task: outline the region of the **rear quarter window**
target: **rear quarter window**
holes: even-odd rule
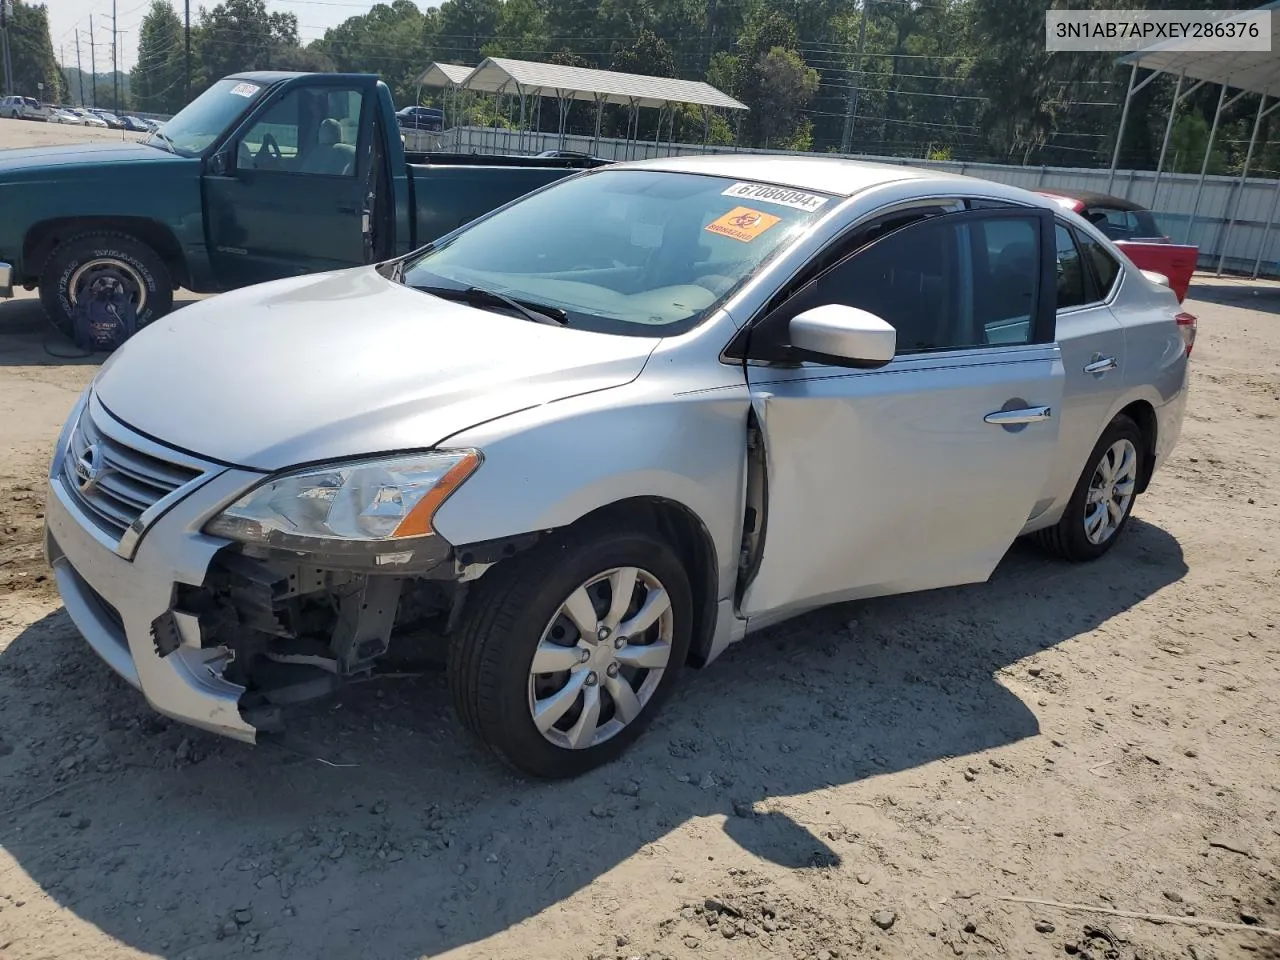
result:
[[[1120,273],[1120,263],[1099,243],[1082,231],[1077,234],[1077,238],[1094,276],[1097,286],[1097,299],[1104,300],[1109,296]]]

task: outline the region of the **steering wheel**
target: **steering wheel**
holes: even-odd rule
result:
[[[266,132],[263,136],[260,148],[257,157],[258,160],[269,158],[273,163],[277,163],[282,159],[282,154],[280,148],[276,139],[272,133]]]

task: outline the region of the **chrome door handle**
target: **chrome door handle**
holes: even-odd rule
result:
[[[1005,426],[1041,422],[1051,418],[1051,408],[1046,406],[1009,410],[1003,410],[991,413],[984,417],[985,422],[997,425]]]
[[[1119,365],[1115,357],[1105,357],[1095,354],[1094,360],[1086,365],[1082,370],[1088,374],[1094,374],[1103,373],[1114,369]]]

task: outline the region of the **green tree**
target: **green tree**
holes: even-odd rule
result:
[[[495,37],[502,4],[500,0],[447,0],[439,7],[439,28],[435,58],[443,61],[475,65],[482,57],[481,48]]]
[[[365,72],[377,74],[388,84],[397,103],[412,103],[417,90],[415,81],[432,57],[430,40],[434,35],[434,13],[425,16],[411,0],[395,0],[390,4],[376,4],[365,14],[351,17],[336,27],[327,30],[322,38],[305,49],[325,56],[339,70],[346,72]]]
[[[168,0],[154,0],[142,21],[139,32],[138,59],[130,74],[133,102],[139,111],[164,114],[176,113],[185,102],[185,66],[183,25]]]
[[[752,144],[777,146],[779,140],[788,141],[800,128],[800,113],[813,97],[818,85],[818,73],[807,66],[797,50],[797,34],[794,22],[779,11],[760,7],[748,20],[738,45],[737,66],[733,69],[734,87],[731,93],[749,107],[750,112],[742,123],[746,141]],[[730,73],[724,61],[717,61],[716,66],[718,73]],[[782,109],[785,113],[775,116],[771,111]],[[774,69],[782,72],[776,77],[769,75]]]
[[[268,11],[264,0],[225,0],[210,10],[200,7],[198,28],[193,29],[193,45],[199,65],[199,88],[203,89],[222,77],[239,71],[272,69],[276,62],[276,56],[282,49],[299,47],[295,14]],[[196,92],[197,83],[193,76],[193,96]]]
[[[812,124],[802,113],[817,90],[819,80],[817,71],[807,65],[797,52],[780,47],[774,47],[758,61],[754,68],[758,77],[757,96],[753,105],[753,113],[757,113],[755,129],[764,146],[807,151],[812,145]]]
[[[1191,112],[1177,119],[1171,132],[1166,167],[1173,172],[1198,174],[1204,161],[1209,138],[1210,124],[1200,112]],[[1222,140],[1222,132],[1220,129],[1209,157],[1207,172],[1211,174],[1221,174],[1227,172],[1227,157]]]
[[[65,97],[61,73],[57,66],[50,37],[47,10],[44,5],[34,5],[14,0],[8,27],[12,75],[15,89],[10,92],[53,102],[61,101]]]
[[[599,67],[607,58],[609,47],[597,31],[600,20],[601,0],[549,0],[546,10],[547,33],[552,46],[569,52],[583,59],[589,67]]]
[[[544,7],[536,0],[504,0],[497,21],[495,39],[484,45],[481,52],[484,56],[507,57],[518,59],[539,59],[544,55],[548,45],[546,21]]]
[[[667,42],[650,30],[643,28],[633,42],[616,50],[609,68],[614,71],[658,77],[677,77],[675,60],[670,47]]]

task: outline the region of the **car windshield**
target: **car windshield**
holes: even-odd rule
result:
[[[217,82],[164,124],[159,133],[154,133],[144,141],[189,156],[200,154],[212,142],[259,97],[264,88],[262,84],[235,78],[227,78]]]
[[[429,291],[464,291],[473,287],[502,294],[533,307],[560,310],[570,326],[611,333],[667,337],[693,328],[773,255],[824,212],[831,195],[756,182],[685,173],[612,169],[576,176],[531,195],[477,223],[405,263],[400,279],[407,285]]]

